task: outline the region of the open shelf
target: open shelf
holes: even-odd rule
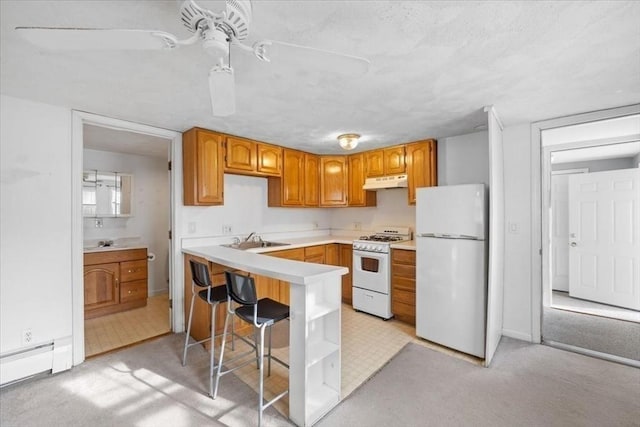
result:
[[[310,367],[335,352],[339,351],[340,347],[335,343],[328,341],[324,340],[313,344],[309,346],[307,350],[308,357],[307,362],[307,367]]]
[[[342,307],[333,305],[325,304],[317,304],[309,310],[308,321],[312,321],[327,315],[328,314],[338,310]]]
[[[312,425],[333,408],[340,400],[340,395],[338,391],[331,387],[325,384],[324,384],[319,387],[312,390],[307,397],[307,424]]]

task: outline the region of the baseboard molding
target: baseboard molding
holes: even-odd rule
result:
[[[533,342],[532,337],[532,335],[518,331],[507,329],[503,329],[502,331],[502,335],[507,337],[516,339],[529,342]]]
[[[596,351],[561,343],[556,342],[552,341],[544,340],[543,343],[551,347],[557,348],[563,350],[569,351],[580,354],[605,360],[630,366],[637,368],[640,368],[640,361],[635,360],[613,355]]]

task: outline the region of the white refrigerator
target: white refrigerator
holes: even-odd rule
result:
[[[485,357],[486,307],[487,293],[488,212],[486,200],[486,191],[484,183],[421,188],[417,189],[416,212],[416,243],[417,247],[416,284],[416,332],[418,336],[456,350],[482,358]]]

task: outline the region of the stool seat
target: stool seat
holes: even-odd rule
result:
[[[235,309],[236,315],[245,321],[252,324],[256,321],[260,324],[272,324],[289,317],[290,313],[289,306],[268,298],[259,299],[259,304],[257,304],[257,317],[254,317],[254,310],[253,306],[240,306]]]
[[[226,285],[220,285],[209,289],[205,289],[198,292],[198,296],[204,301],[210,304],[213,303],[222,303],[227,301],[227,294]]]

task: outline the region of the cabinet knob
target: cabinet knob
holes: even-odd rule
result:
[[[131,294],[133,292],[130,290],[129,289],[128,294]]]

